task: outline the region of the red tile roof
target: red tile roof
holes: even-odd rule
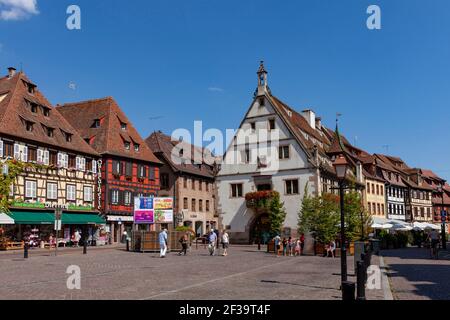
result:
[[[7,135],[42,144],[62,150],[73,151],[88,155],[99,156],[97,152],[86,143],[77,132],[61,114],[57,111],[37,88],[34,88],[34,93],[29,93],[27,84],[34,86],[28,78],[23,72],[18,72],[12,78],[6,77],[0,78],[0,97],[6,94],[6,96],[0,103],[0,133]],[[28,121],[33,123],[33,129],[31,132],[27,131],[24,121]],[[43,126],[52,128],[54,132],[53,137],[49,137]],[[31,112],[30,102],[34,103],[38,105],[37,112]],[[46,108],[50,111],[48,116],[44,116],[42,107]],[[66,138],[65,132],[72,135],[70,143]]]
[[[173,141],[172,140],[171,136],[166,135],[160,131],[151,134],[145,141],[155,154],[161,157],[164,162],[171,166],[174,171],[179,172],[184,172],[208,178],[214,178],[213,164],[217,160],[207,149],[192,145],[185,142]],[[195,154],[202,157],[202,164],[200,165],[193,163],[195,159]],[[175,151],[183,150],[183,157],[179,157],[179,154],[173,154],[175,146],[179,147]],[[182,158],[185,158],[185,164],[182,164]],[[191,154],[190,159],[188,155],[189,150]],[[203,157],[203,155],[207,157],[206,161]]]
[[[105,154],[156,163],[159,164],[160,162],[150,149],[115,101],[111,96],[105,98],[65,104],[56,108],[78,131],[84,139],[92,139],[92,147],[101,154]],[[124,146],[124,140],[131,143],[130,150],[126,150]],[[96,120],[100,121],[100,127],[93,126]],[[139,151],[135,151],[134,146],[135,143],[139,144]],[[122,130],[121,123],[126,123],[126,130]]]

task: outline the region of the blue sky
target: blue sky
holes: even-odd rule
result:
[[[427,168],[450,180],[449,149],[450,90],[450,2],[446,0],[370,0],[328,0],[242,1],[192,0],[188,1],[148,0],[119,1],[115,0],[37,0],[37,4],[15,20],[0,20],[0,68],[4,74],[10,65],[23,68],[53,104],[110,96],[116,99],[144,138],[155,129],[170,133],[177,128],[192,129],[194,120],[202,120],[204,128],[237,128],[250,103],[256,86],[256,71],[261,58],[266,61],[272,93],[299,111],[308,108],[314,109],[327,126],[334,127],[335,113],[342,112],[341,129],[348,139],[369,152],[386,152],[401,157],[411,165]],[[69,31],[66,27],[66,9],[71,4],[79,5],[82,12],[82,31]],[[382,12],[382,29],[374,31],[366,29],[366,8],[372,4],[380,5]],[[76,83],[76,91],[69,88],[70,82]]]

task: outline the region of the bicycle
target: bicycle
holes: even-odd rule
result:
[[[438,243],[435,241],[433,241],[430,247],[431,259],[439,260],[439,254]]]

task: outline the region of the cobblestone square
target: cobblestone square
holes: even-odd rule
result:
[[[121,247],[105,249],[91,249],[83,256],[82,249],[61,251],[56,257],[47,252],[30,252],[30,257],[27,261],[18,253],[10,253],[0,254],[0,298],[5,299],[42,299],[46,300],[97,299],[123,299],[127,300],[146,299],[180,300],[185,299],[202,299],[223,300],[227,299],[300,300],[340,300],[340,259],[309,256],[293,257],[278,257],[264,252],[265,246],[259,252],[256,246],[231,246],[228,257],[210,256],[202,245],[197,249],[193,248],[187,256],[179,256],[175,253],[170,253],[165,259],[161,259],[157,253],[141,253],[127,252]],[[81,270],[81,290],[68,290],[66,283],[69,276],[66,272],[69,265],[78,265]],[[368,299],[383,299],[382,290],[369,290]],[[353,256],[348,261],[350,281],[356,281],[353,275]]]

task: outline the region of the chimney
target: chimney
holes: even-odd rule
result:
[[[8,78],[10,78],[14,77],[14,76],[16,73],[16,69],[13,67],[9,67],[8,70]]]
[[[357,180],[359,183],[363,183],[363,170],[361,162],[358,162],[356,166],[356,176]]]
[[[309,110],[306,110],[302,111],[302,115],[307,121],[311,128],[315,130],[316,128],[316,117],[315,113],[311,110],[307,109]]]
[[[320,130],[322,129],[321,118],[322,117],[316,117],[316,122],[315,120],[316,126],[316,127],[319,131]]]

